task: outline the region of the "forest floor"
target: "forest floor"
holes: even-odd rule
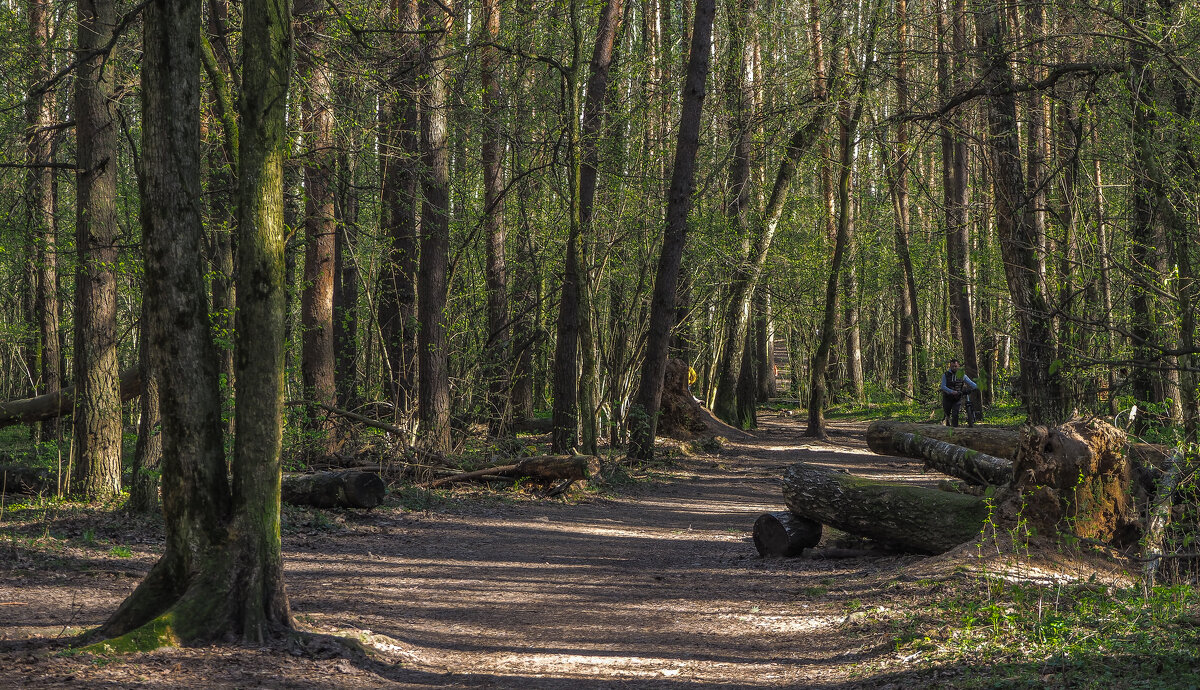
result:
[[[161,547],[160,526],[115,513],[67,506],[0,517],[0,649],[0,687],[493,687],[530,688],[617,687],[955,687],[970,668],[965,662],[929,665],[902,642],[939,633],[925,630],[931,593],[965,578],[960,559],[878,554],[838,558],[759,558],[749,532],[757,514],[784,509],[779,481],[786,466],[799,460],[876,478],[934,484],[941,475],[923,473],[917,461],[871,454],[861,437],[866,422],[832,421],[828,442],[802,438],[802,419],[766,411],[754,436],[728,442],[710,455],[676,455],[640,480],[560,500],[468,489],[439,494],[420,506],[390,502],[372,512],[288,511],[284,539],[287,588],[298,623],[307,630],[348,635],[368,643],[370,655],[345,655],[334,645],[168,649],[136,656],[96,657],[68,652],[71,636],[102,622],[143,577]],[[827,529],[823,546],[841,538]]]

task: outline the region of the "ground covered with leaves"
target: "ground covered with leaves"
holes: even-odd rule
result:
[[[77,654],[74,636],[102,622],[143,577],[162,547],[161,520],[127,516],[117,508],[35,500],[5,507],[0,534],[0,684],[28,687],[516,687],[529,688],[592,687],[1195,687],[1200,684],[1200,595],[1185,586],[1141,587],[1121,565],[1098,554],[1038,551],[1002,533],[935,558],[886,553],[828,529],[820,547],[794,559],[759,558],[749,535],[756,515],[783,508],[779,479],[790,462],[803,461],[870,477],[935,485],[942,476],[924,473],[916,461],[870,454],[862,440],[863,421],[834,421],[828,442],[803,439],[797,418],[767,411],[762,428],[751,437],[682,447],[660,464],[608,472],[608,484],[550,500],[520,488],[397,489],[382,508],[367,512],[286,509],[284,542],[288,590],[299,627],[314,634],[262,649],[225,645],[124,656]],[[352,638],[360,653],[335,640]]]

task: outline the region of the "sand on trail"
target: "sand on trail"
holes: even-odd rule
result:
[[[45,687],[503,687],[526,688],[609,687],[834,687],[868,682],[862,663],[892,653],[891,639],[859,629],[849,612],[871,604],[882,578],[919,559],[913,556],[779,559],[757,557],[749,532],[758,513],[783,509],[779,480],[787,464],[804,461],[872,477],[932,484],[940,475],[923,473],[917,461],[871,454],[862,439],[865,422],[831,422],[828,442],[801,437],[802,421],[766,413],[754,437],[728,441],[716,454],[677,458],[650,482],[622,489],[620,497],[587,496],[569,501],[448,499],[423,512],[386,507],[367,513],[339,513],[337,528],[287,535],[284,542],[287,588],[300,625],[323,631],[344,631],[370,641],[378,653],[368,660],[308,652],[296,657],[280,647],[258,649],[226,645],[99,660],[56,655],[63,629],[96,626],[121,602],[154,560],[156,545],[149,544],[110,571],[70,562],[55,573],[6,563],[0,571],[0,602],[25,602],[0,608],[0,686]]]

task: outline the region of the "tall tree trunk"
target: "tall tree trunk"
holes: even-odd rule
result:
[[[895,219],[895,245],[900,271],[898,323],[895,357],[895,368],[900,389],[907,396],[913,396],[915,383],[913,372],[915,349],[919,344],[918,296],[908,240],[910,227],[908,180],[909,158],[911,154],[907,122],[902,119],[895,126],[897,152],[894,169],[888,177]],[[896,56],[896,80],[897,112],[904,115],[909,109],[908,99],[909,95],[907,56],[908,38],[907,0],[895,0],[895,10],[899,45]]]
[[[418,88],[420,46],[417,0],[399,0],[394,10],[395,46],[399,57],[381,109],[384,145],[381,158],[382,174],[382,229],[386,236],[379,302],[379,318],[383,353],[387,362],[389,391],[397,419],[410,419],[414,408],[417,379],[417,298],[416,281],[419,251],[417,210],[420,202]]]
[[[754,288],[748,285],[749,268],[745,265],[751,260],[749,219],[751,196],[751,153],[754,113],[752,70],[754,51],[753,29],[749,24],[756,5],[737,2],[728,5],[729,36],[726,97],[731,111],[728,126],[731,155],[724,208],[725,214],[726,237],[739,240],[741,246],[727,302],[725,332],[721,344],[713,409],[714,414],[724,421],[740,428],[750,428],[753,423],[738,412],[745,407],[738,404],[739,381],[750,319],[750,300]]]
[[[674,305],[682,255],[686,240],[688,214],[691,208],[696,154],[699,144],[702,108],[708,71],[715,0],[696,0],[690,51],[681,105],[680,125],[667,207],[667,220],[655,283],[646,349],[636,406],[630,415],[631,457],[646,461],[653,457],[654,441],[672,326],[675,320]]]
[[[843,277],[843,290],[845,294],[844,317],[846,376],[852,397],[856,402],[865,398],[865,378],[862,357],[860,290],[856,258],[857,248],[853,227],[857,216],[857,203],[852,202],[846,211],[850,216],[849,220],[851,240]]]
[[[53,17],[51,3],[47,0],[32,0],[28,7],[29,42],[32,90],[26,104],[27,141],[26,163],[30,166],[26,174],[26,201],[29,212],[29,230],[36,245],[34,256],[36,278],[34,315],[37,323],[38,337],[35,353],[38,366],[30,372],[39,379],[34,394],[54,393],[62,389],[62,372],[60,367],[57,241],[53,170],[49,166],[53,158],[55,134],[51,130],[54,118],[54,99],[51,93],[41,90],[40,86],[53,72],[53,58],[50,51]],[[57,419],[42,426],[42,439],[47,440],[61,437],[61,426]]]
[[[335,182],[336,156],[333,138],[334,121],[332,79],[327,62],[325,39],[327,10],[324,4],[313,0],[301,0],[295,4],[299,26],[298,47],[304,85],[301,121],[307,150],[304,165],[305,204],[304,215],[305,250],[303,287],[301,294],[302,372],[305,397],[317,403],[337,406],[334,353],[333,312],[334,275],[337,228],[335,213]],[[316,406],[308,408],[306,426],[319,434],[314,450],[325,453],[333,450],[335,442],[325,416]]]
[[[501,19],[499,0],[483,0],[483,27],[486,39],[480,50],[480,70],[483,105],[482,110],[481,158],[484,187],[484,228],[486,247],[487,336],[485,350],[487,390],[487,409],[489,432],[493,437],[508,435],[512,417],[509,380],[511,343],[508,308],[508,280],[505,251],[506,233],[503,221],[504,207],[502,201],[504,182],[502,174],[504,154],[503,100],[500,88],[500,51],[494,43],[499,40]]]
[[[1018,341],[1022,398],[1032,424],[1054,424],[1063,420],[1066,412],[1057,370],[1054,366],[1053,322],[1041,279],[1044,274],[1043,259],[1037,248],[1037,235],[1032,219],[1032,199],[1024,182],[1018,138],[1012,68],[1008,60],[1009,39],[999,4],[994,0],[980,0],[977,26],[985,86],[992,95],[988,98],[989,146],[991,152],[997,228],[1008,286],[1020,331]]]
[[[812,364],[807,426],[805,436],[822,438],[826,436],[824,413],[828,394],[826,376],[828,370],[839,313],[841,270],[853,243],[853,222],[851,212],[851,200],[854,159],[854,136],[862,110],[861,95],[854,105],[845,97],[839,105],[840,141],[839,179],[837,190],[837,228],[829,276],[826,285],[824,315],[817,347]]]
[[[952,336],[961,344],[963,362],[969,376],[978,376],[978,363],[970,287],[971,275],[969,221],[967,123],[962,115],[956,113],[945,118],[940,129],[949,297]],[[946,50],[938,50],[939,96],[943,102],[949,100],[951,93],[964,90],[970,79],[967,57],[965,0],[941,0],[946,6],[938,15],[941,44],[945,44],[944,34],[949,30],[952,61],[948,59]]]
[[[349,154],[342,152],[339,156],[338,202],[336,206],[338,238],[335,247],[335,280],[333,296],[333,309],[335,378],[338,402],[344,409],[357,407],[361,400],[357,387],[358,334],[359,270],[353,242],[357,236],[358,212],[359,206],[356,184],[356,167]]]
[[[144,10],[142,216],[147,285],[146,298],[152,364],[161,376],[164,511],[167,537],[164,554],[139,586],[96,634],[128,637],[122,643],[96,645],[99,652],[135,644],[141,649],[180,642],[191,644],[235,637],[258,645],[293,625],[283,585],[280,549],[280,449],[283,391],[283,160],[287,145],[284,111],[291,63],[289,4],[245,1],[241,156],[237,372],[240,392],[232,486],[228,483],[222,445],[216,355],[210,338],[203,270],[195,260],[201,249],[199,118],[199,0],[155,1]]]
[[[445,53],[454,16],[453,0],[420,0],[421,25],[426,32],[422,41],[422,68],[424,83],[421,90],[421,144],[423,202],[420,222],[421,234],[418,282],[418,369],[418,413],[423,441],[432,450],[449,451],[451,445],[449,376],[446,331],[447,276],[449,244],[449,156],[447,146],[448,100],[448,77]]]
[[[118,385],[116,277],[118,228],[116,223],[117,125],[113,111],[115,104],[116,63],[108,60],[107,46],[113,35],[117,18],[115,3],[110,0],[80,0],[77,13],[79,62],[75,85],[75,108],[77,143],[77,196],[76,247],[77,251],[75,369],[78,408],[74,415],[74,442],[78,489],[87,497],[105,497],[121,492],[121,408]]]

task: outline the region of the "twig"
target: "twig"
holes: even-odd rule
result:
[[[397,426],[373,419],[360,414],[338,408],[321,402],[306,400],[293,400],[286,402],[286,406],[312,406],[319,407],[333,414],[357,421],[367,426],[390,432],[402,437],[407,436],[407,432]]]

